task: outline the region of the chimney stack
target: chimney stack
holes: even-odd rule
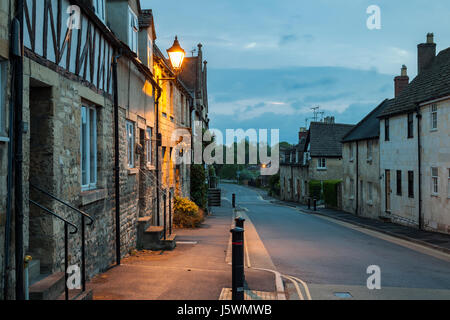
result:
[[[405,88],[408,86],[409,82],[409,78],[407,74],[407,67],[404,65],[403,64],[401,71],[401,75],[394,78],[395,86],[395,97],[398,97],[404,89]]]
[[[301,127],[299,133],[299,143],[301,143],[303,138],[307,138],[306,137],[308,133],[306,128],[305,127]]]
[[[418,74],[420,74],[431,66],[436,56],[436,45],[434,42],[434,34],[432,33],[428,33],[427,36],[427,42],[418,45]]]
[[[329,117],[325,117],[324,122],[324,123],[329,124],[334,124],[335,122],[335,117],[333,116],[327,116]]]

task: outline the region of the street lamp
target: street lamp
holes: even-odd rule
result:
[[[179,72],[181,69],[183,61],[186,55],[185,50],[181,47],[179,42],[177,36],[175,36],[175,39],[173,44],[171,48],[167,50],[168,55],[173,68],[175,72]]]

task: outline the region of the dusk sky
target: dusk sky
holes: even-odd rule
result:
[[[142,0],[142,7],[154,9],[158,46],[164,50],[172,45],[174,36],[178,35],[182,46],[189,53],[200,41],[203,45],[204,57],[208,62],[208,86],[211,126],[221,130],[239,128],[275,128],[280,129],[281,140],[296,143],[299,128],[306,125],[306,119],[313,117],[311,107],[320,106],[325,116],[335,116],[338,123],[357,123],[384,99],[393,97],[393,77],[399,74],[402,64],[407,65],[410,78],[415,77],[417,68],[417,44],[425,41],[427,32],[434,32],[438,51],[450,47],[450,30],[447,25],[450,6],[449,0],[418,1],[318,0],[314,1],[298,0],[196,0],[188,1]],[[378,5],[381,9],[381,30],[369,30],[365,24],[369,15],[365,12],[370,5]]]

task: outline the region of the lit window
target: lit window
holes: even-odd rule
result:
[[[129,168],[134,168],[135,164],[134,156],[135,136],[135,132],[134,123],[130,121],[126,122],[127,142],[127,163]]]
[[[151,165],[152,161],[152,128],[148,127],[146,131],[146,160],[148,165]]]
[[[129,8],[128,17],[129,27],[128,40],[128,44],[130,49],[137,54],[138,50],[138,33],[139,29],[138,24],[138,19],[134,12],[133,12],[131,8]]]
[[[96,188],[97,180],[97,113],[95,108],[93,107],[82,106],[81,115],[81,170],[82,174],[81,178],[82,190],[91,190]]]
[[[105,20],[105,0],[93,0],[93,5],[95,13],[104,23]]]
[[[326,166],[326,158],[319,158],[318,161],[318,169],[324,169],[328,168]]]
[[[431,168],[431,191],[432,195],[438,195],[439,193],[439,169],[437,168]]]

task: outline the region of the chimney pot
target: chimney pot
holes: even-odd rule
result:
[[[434,42],[434,34],[432,33],[428,33],[427,36],[427,43],[429,44],[433,44]]]

